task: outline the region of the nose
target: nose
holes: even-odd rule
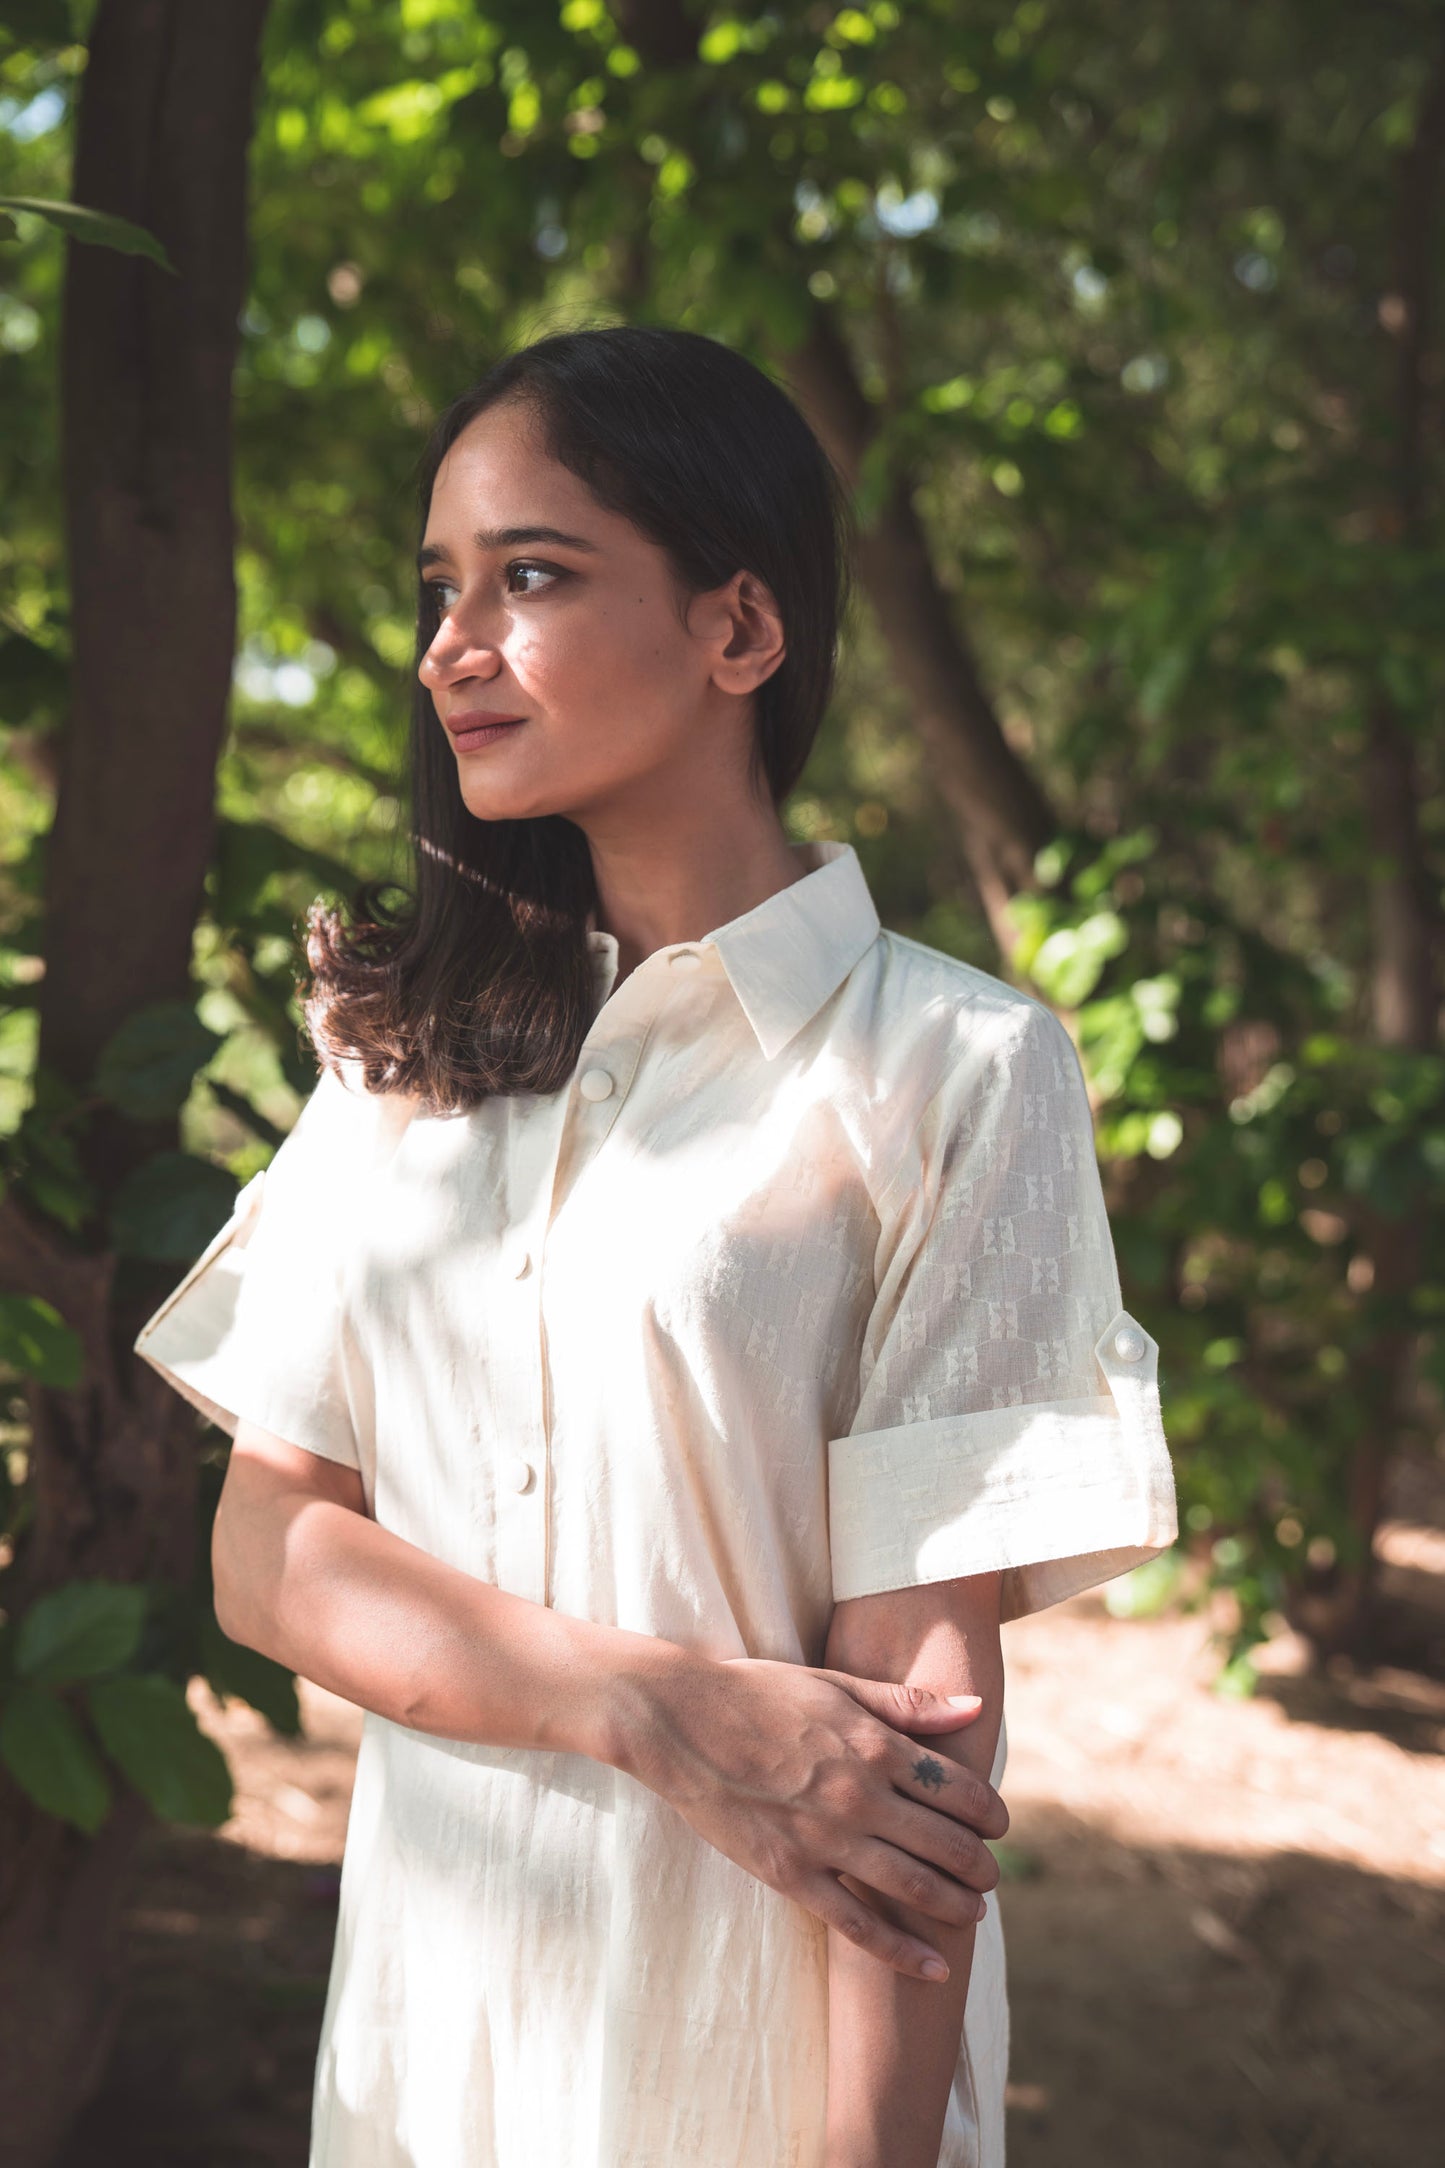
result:
[[[495,674],[500,662],[500,648],[467,630],[452,613],[444,615],[435,636],[418,663],[418,676],[425,687],[433,694],[459,680],[467,678],[489,678]]]

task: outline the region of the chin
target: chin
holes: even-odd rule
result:
[[[524,788],[510,789],[503,787],[484,788],[475,784],[469,788],[463,781],[461,795],[463,804],[472,817],[484,821],[535,819],[559,810],[545,795]]]

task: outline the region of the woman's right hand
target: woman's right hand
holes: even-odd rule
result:
[[[982,1839],[1005,1834],[1008,1812],[995,1789],[958,1762],[921,1753],[913,1734],[950,1732],[976,1719],[983,1704],[972,1695],[955,1704],[927,1690],[784,1662],[743,1658],[716,1660],[691,1653],[648,1678],[626,1729],[626,1750],[610,1758],[663,1797],[715,1848],[900,1973],[926,1978],[947,1977],[945,1961],[929,1944],[898,1929],[852,1894],[838,1878],[842,1872],[943,1922],[969,1925],[983,1913],[981,1893],[997,1886],[1000,1869]]]

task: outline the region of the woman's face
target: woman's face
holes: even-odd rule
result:
[[[697,792],[703,762],[727,761],[742,776],[752,729],[750,693],[783,656],[781,629],[762,585],[746,572],[683,606],[665,553],[622,517],[600,506],[580,480],[543,453],[527,408],[503,400],[473,419],[446,454],[434,482],[420,561],[422,577],[435,586],[441,624],[418,669],[457,761],[463,802],[478,819],[529,818],[558,813],[578,819],[661,812],[674,789]],[[468,720],[523,718],[518,725],[470,742],[461,734]]]

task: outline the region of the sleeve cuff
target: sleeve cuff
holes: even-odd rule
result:
[[[829,1515],[834,1600],[988,1572],[1003,1572],[1001,1618],[1018,1617],[1124,1572],[1173,1544],[1178,1535],[1174,1479],[1161,1419],[1157,1378],[1159,1345],[1129,1313],[1118,1311],[1094,1346],[1105,1393],[982,1411],[829,1440]]]

